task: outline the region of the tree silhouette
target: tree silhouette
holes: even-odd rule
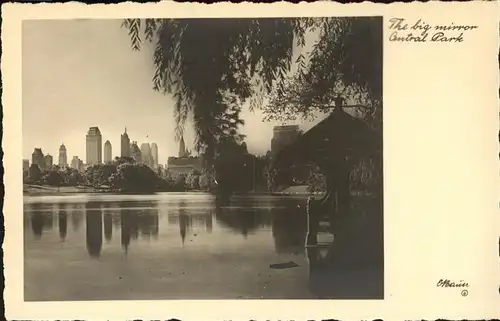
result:
[[[373,101],[381,101],[382,17],[343,18],[287,18],[239,19],[125,19],[123,26],[128,28],[133,50],[140,50],[143,40],[155,43],[154,62],[156,67],[152,82],[155,90],[172,95],[175,101],[174,111],[177,124],[177,137],[181,137],[188,115],[192,115],[196,134],[195,150],[204,152],[209,160],[215,155],[215,149],[221,138],[237,135],[238,127],[244,123],[240,117],[241,105],[250,99],[251,108],[261,108],[263,97],[276,89],[278,97],[285,88],[285,82],[294,62],[298,65],[300,74],[309,84],[314,97],[322,97],[340,83],[346,88],[362,93]],[[293,50],[306,44],[306,34],[310,32],[316,32],[320,37],[310,54],[308,64],[302,55],[293,62]],[[304,113],[308,113],[309,106],[304,105]],[[281,108],[275,108],[274,112],[281,113]],[[268,114],[272,113],[273,109],[267,109]]]

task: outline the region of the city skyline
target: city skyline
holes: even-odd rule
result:
[[[86,147],[85,134],[90,127],[99,127],[104,141],[108,139],[114,148],[113,157],[119,156],[120,136],[126,126],[131,140],[139,143],[156,142],[159,146],[158,163],[166,164],[169,156],[177,155],[179,143],[175,139],[175,123],[172,97],[153,91],[151,87],[152,65],[149,59],[152,48],[145,44],[145,49],[139,52],[131,50],[127,31],[120,28],[121,20],[96,20],[50,21],[23,23],[23,78],[23,158],[30,158],[34,148],[42,148],[44,154],[58,155],[58,149],[61,144],[66,145],[68,160],[75,156],[85,160]],[[260,111],[250,112],[245,105],[242,115],[246,124],[241,129],[241,133],[247,135],[246,142],[250,153],[264,155],[269,149],[274,125],[281,125],[276,122],[263,123]],[[188,119],[185,128],[184,140],[187,149],[194,151],[194,132]],[[54,127],[53,115],[65,115]]]
[[[121,142],[125,134],[128,139],[127,149],[128,155],[124,155],[122,150],[117,151],[113,149],[112,145],[107,138],[102,145],[103,137],[99,127],[92,126],[88,130],[86,136],[86,151],[83,157],[80,155],[72,155],[72,162],[76,159],[81,160],[86,159],[85,165],[105,164],[111,162],[118,157],[133,157],[131,150],[133,144],[138,144],[137,141],[130,140],[126,128],[120,139]],[[67,149],[64,143],[59,146],[57,158],[59,158],[57,163],[53,162],[53,157],[51,153],[45,152],[43,147],[35,147],[30,158],[23,158],[23,162],[26,160],[30,164],[37,164],[37,161],[33,161],[36,154],[42,154],[45,165],[42,165],[43,168],[47,168],[53,165],[75,167],[67,161]],[[163,164],[158,162],[158,154],[159,148],[157,143],[149,142],[139,143],[141,146],[140,152],[142,157],[139,161],[147,164],[153,167],[157,167]],[[144,149],[147,146],[148,150],[144,156]],[[183,139],[179,145],[183,145]],[[98,141],[94,141],[97,137]],[[145,159],[145,157],[150,159]]]

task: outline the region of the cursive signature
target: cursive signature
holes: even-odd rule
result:
[[[441,279],[437,282],[436,286],[439,287],[451,287],[464,288],[468,288],[469,286],[470,285],[462,280],[459,281],[461,282],[454,282],[448,279]]]

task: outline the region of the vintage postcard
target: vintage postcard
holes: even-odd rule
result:
[[[367,3],[347,5],[330,2],[291,4],[212,4],[180,3],[89,5],[74,3],[58,4],[7,4],[2,7],[2,63],[5,188],[5,298],[7,319],[64,319],[297,320],[487,319],[500,316],[499,127],[499,8],[497,2],[384,4]]]

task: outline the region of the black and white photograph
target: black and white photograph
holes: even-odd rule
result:
[[[301,299],[384,300],[383,54],[383,18],[379,16],[244,18],[65,19],[23,20],[22,28],[22,146],[24,301]]]

